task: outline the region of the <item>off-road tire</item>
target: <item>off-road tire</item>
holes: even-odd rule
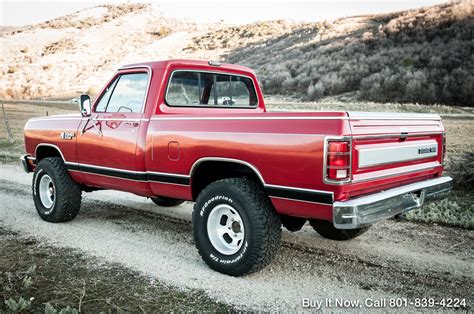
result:
[[[182,200],[172,198],[157,196],[150,199],[156,204],[156,205],[164,207],[172,207],[180,205],[185,202]]]
[[[39,215],[43,220],[54,223],[70,221],[76,217],[80,209],[82,196],[82,191],[80,186],[72,180],[61,158],[57,157],[49,157],[41,160],[38,164],[34,172],[32,186],[33,197],[36,208]],[[42,202],[39,193],[39,182],[44,175],[47,175],[51,178],[55,188],[55,199],[51,208],[46,208]]]
[[[251,179],[242,177],[223,179],[209,184],[199,195],[195,204],[192,217],[194,240],[200,254],[203,259],[212,269],[231,276],[239,276],[255,272],[265,267],[272,259],[280,247],[281,235],[281,222],[269,199],[262,189],[260,185]],[[211,243],[207,229],[207,221],[212,210],[220,204],[226,204],[232,206],[238,213],[242,219],[245,231],[242,245],[236,253],[231,255],[221,254]]]
[[[342,241],[350,240],[359,236],[366,232],[370,226],[354,229],[339,229],[335,228],[332,222],[324,220],[312,219],[309,221],[314,230],[323,237],[329,239],[333,240]]]

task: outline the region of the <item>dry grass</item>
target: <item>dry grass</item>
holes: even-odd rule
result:
[[[223,48],[226,49],[233,49],[250,45],[253,45],[275,37],[289,34],[290,32],[303,24],[290,23],[284,20],[278,20],[276,21],[267,21],[231,27],[227,26],[194,38],[193,41],[186,49],[191,51],[202,50],[211,50]]]
[[[64,51],[73,50],[75,47],[75,42],[74,40],[70,38],[65,37],[60,40],[47,45],[43,48],[43,51],[42,56]]]
[[[10,35],[32,30],[38,27],[44,29],[51,28],[55,29],[72,28],[83,29],[88,28],[106,23],[121,17],[127,14],[134,14],[142,12],[148,8],[148,4],[138,4],[126,3],[118,5],[100,5],[93,8],[104,8],[108,10],[100,17],[86,17],[82,19],[76,19],[79,12],[77,12],[47,21],[37,25],[30,25],[22,27],[10,28],[4,28],[3,31],[6,35]]]
[[[5,128],[3,122],[4,117],[2,112],[0,109],[0,121],[1,125],[0,130],[0,162],[7,162],[18,161],[20,155],[24,154],[24,147],[23,130],[27,120],[33,117],[78,112],[76,108],[44,106],[32,105],[26,105],[6,104],[4,106],[8,121],[14,137],[15,141],[14,143],[9,143],[6,129]]]

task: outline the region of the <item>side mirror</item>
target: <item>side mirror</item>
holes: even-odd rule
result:
[[[83,117],[87,117],[91,115],[91,101],[89,96],[87,95],[81,95],[80,98],[80,110]]]

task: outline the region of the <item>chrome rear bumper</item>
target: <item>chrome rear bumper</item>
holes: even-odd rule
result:
[[[427,180],[388,190],[367,196],[357,198],[344,202],[335,202],[333,205],[333,223],[336,228],[341,229],[350,229],[359,228],[413,209],[421,208],[423,204],[434,200],[444,198],[452,189],[452,177],[441,177],[435,179]]]

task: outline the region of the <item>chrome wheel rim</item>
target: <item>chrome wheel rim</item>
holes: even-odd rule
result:
[[[45,208],[49,209],[53,206],[55,199],[55,187],[53,182],[50,176],[45,174],[42,177],[39,184],[39,193],[42,204]]]
[[[207,231],[209,239],[214,248],[220,253],[224,255],[232,255],[239,251],[244,241],[245,233],[244,225],[240,215],[233,207],[227,204],[221,204],[214,207],[210,213],[207,222]]]

